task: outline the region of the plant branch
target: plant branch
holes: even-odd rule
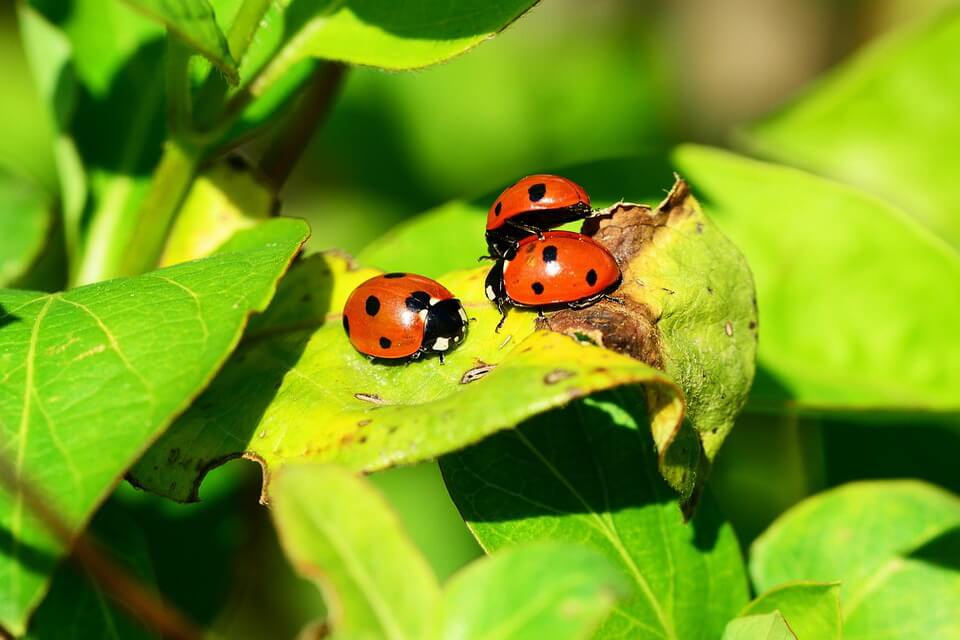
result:
[[[260,169],[277,191],[285,183],[297,162],[303,154],[315,130],[329,113],[344,79],[347,67],[341,63],[330,62],[315,69],[303,93],[287,118],[280,126],[271,143],[265,151],[260,163]]]
[[[137,219],[127,243],[121,243],[123,250],[115,276],[137,275],[155,268],[164,246],[170,228],[191,186],[200,158],[200,152],[177,140],[167,140],[159,165],[155,169],[149,189],[136,213]]]
[[[175,135],[191,127],[192,114],[189,73],[188,74],[191,51],[175,37],[167,36],[167,72],[168,130]]]
[[[123,567],[105,554],[101,547],[87,534],[81,531],[76,537],[66,522],[52,509],[47,506],[50,502],[19,475],[11,466],[5,457],[0,457],[0,485],[12,496],[18,496],[26,507],[66,549],[72,546],[71,559],[81,567],[99,587],[146,626],[156,631],[164,637],[176,640],[200,640],[203,636],[202,631],[159,595],[146,588]]]

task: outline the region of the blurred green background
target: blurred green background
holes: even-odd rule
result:
[[[736,128],[776,108],[820,73],[883,32],[929,15],[948,0],[676,0],[546,0],[502,34],[464,56],[423,71],[390,73],[364,68],[351,70],[330,118],[314,138],[283,193],[284,214],[310,219],[315,230],[309,249],[341,248],[355,253],[399,221],[454,198],[475,198],[522,175],[600,158],[661,151],[681,141],[725,145]],[[159,587],[201,623],[213,623],[230,637],[291,637],[322,610],[318,592],[293,574],[282,558],[264,509],[258,507],[259,468],[237,461],[214,472],[204,486],[200,505],[176,505],[122,486],[108,508],[132,511],[149,536]],[[861,427],[852,428],[839,421],[826,431],[817,421],[750,416],[740,421],[719,459],[712,484],[745,545],[785,507],[824,487],[855,478],[919,475],[958,492],[957,476],[931,477],[925,471],[950,468],[934,461],[958,445],[958,433],[929,426],[924,445],[895,460],[883,453],[892,442],[903,448],[902,425],[883,425],[854,465],[836,453],[864,443]],[[50,127],[21,52],[12,2],[0,3],[0,77],[4,78],[0,112],[0,164],[53,190],[56,184]],[[374,479],[395,504],[442,577],[479,553],[446,495],[434,464],[380,474]],[[767,480],[774,471],[780,479],[775,485]]]

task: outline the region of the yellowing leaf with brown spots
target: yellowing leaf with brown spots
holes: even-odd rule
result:
[[[605,215],[587,220],[582,230],[613,252],[623,271],[623,283],[614,294],[621,302],[604,301],[582,310],[565,310],[549,316],[544,324],[557,331],[586,334],[599,344],[629,354],[667,372],[685,392],[688,418],[679,428],[668,428],[662,423],[652,425],[663,475],[684,497],[690,497],[727,436],[746,400],[755,373],[757,338],[757,315],[752,275],[742,254],[704,215],[685,182],[679,179],[666,199],[657,208],[620,203],[605,210]]]
[[[132,472],[135,483],[178,500],[196,500],[198,486],[207,470],[239,455],[260,461],[268,483],[271,470],[294,460],[336,461],[357,470],[370,471],[432,458],[462,448],[500,430],[512,428],[526,418],[603,389],[630,384],[644,384],[658,400],[651,412],[655,430],[675,430],[683,416],[683,396],[667,375],[635,359],[554,332],[535,330],[533,313],[512,313],[500,333],[493,331],[500,316],[483,294],[486,266],[452,273],[439,281],[461,298],[472,320],[465,341],[447,356],[445,365],[433,357],[407,364],[374,363],[353,349],[342,328],[340,311],[350,291],[377,271],[353,268],[348,260],[332,253],[309,257],[290,272],[269,311],[252,323],[241,345],[214,383],[153,447]]]

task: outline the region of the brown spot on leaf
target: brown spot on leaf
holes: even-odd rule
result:
[[[566,390],[566,394],[568,398],[572,400],[584,397],[588,394],[580,387],[571,387]]]
[[[647,305],[635,301],[628,297],[624,297],[623,304],[603,300],[585,309],[565,309],[552,314],[543,320],[541,324],[551,330],[573,336],[579,333],[588,337],[594,343],[635,358],[657,368],[662,368],[662,361],[659,336],[656,327],[656,318]]]
[[[545,384],[552,385],[575,376],[575,372],[562,369],[554,369],[545,375],[543,380]]]
[[[496,365],[483,363],[482,362],[477,366],[465,371],[461,378],[460,384],[467,384],[479,380],[496,368]]]
[[[365,420],[360,420],[357,424],[358,427],[364,427],[370,424],[373,421],[370,419],[363,419]]]

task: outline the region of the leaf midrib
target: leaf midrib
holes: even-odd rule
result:
[[[677,639],[675,630],[668,620],[648,581],[625,548],[622,540],[616,530],[610,530],[605,522],[590,506],[576,489],[566,478],[518,429],[513,432],[518,438],[558,480],[584,508],[587,516],[597,522],[602,533],[614,548],[649,602],[667,638],[672,639]]]

